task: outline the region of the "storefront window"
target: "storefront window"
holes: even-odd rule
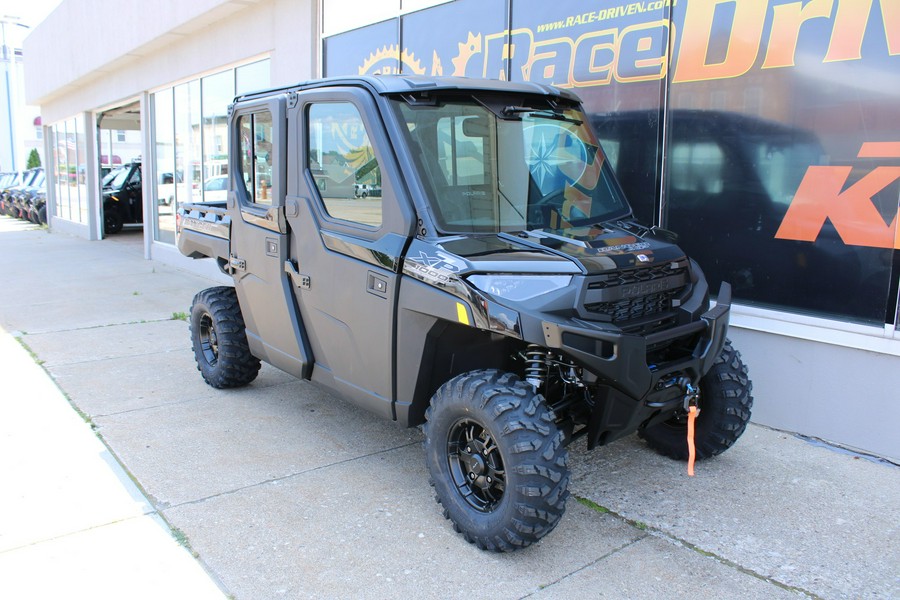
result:
[[[224,200],[227,194],[228,108],[236,93],[245,93],[270,87],[270,59],[265,59],[166,89],[151,95],[151,107],[153,111],[153,158],[158,180],[155,184],[157,195],[155,207],[155,240],[167,243],[175,243],[174,219],[178,206],[185,203]]]
[[[238,95],[260,90],[265,89],[270,85],[270,62],[267,58],[266,60],[260,61],[239,67],[235,71],[235,90]]]
[[[56,199],[54,217],[72,222],[86,224],[88,220],[89,205],[86,180],[87,170],[87,141],[83,117],[80,116],[58,122],[49,127],[52,151],[47,170],[55,174],[53,190]]]
[[[200,102],[200,86],[199,79],[174,87],[175,150],[176,170],[180,175],[180,180],[175,182],[177,204],[202,201],[202,183],[201,170],[202,150],[200,121],[201,117]]]
[[[235,96],[234,72],[230,70],[201,79],[202,91],[204,170],[204,181],[214,176],[227,173],[227,149],[224,142],[227,138],[228,117],[227,108]]]
[[[681,34],[681,46],[674,46],[666,132],[667,167],[664,181],[667,214],[661,215],[667,228],[679,233],[681,247],[701,264],[715,293],[721,281],[731,282],[736,302],[876,325],[895,323],[896,307],[898,198],[900,194],[900,176],[889,177],[900,157],[889,143],[900,139],[897,103],[869,90],[871,78],[894,73],[896,67],[884,46],[884,30],[876,10],[860,22],[861,53],[837,58],[821,40],[829,38],[840,17],[833,16],[804,23],[794,46],[776,46],[766,35],[759,39],[758,61],[736,68],[736,54],[723,51],[750,27],[772,27],[777,15],[764,4],[736,3],[734,12],[717,11],[715,29],[706,57],[686,41],[699,35],[683,28],[690,9],[680,3],[672,8],[674,25]],[[721,152],[721,176],[716,186],[701,185],[712,172],[709,153],[684,154],[684,149],[713,146]]]
[[[65,218],[63,215],[63,204],[61,200],[60,186],[58,166],[60,158],[58,138],[58,123],[49,127],[52,151],[51,162],[47,167],[54,172],[53,183],[53,192],[55,199],[54,216],[60,218]]]
[[[155,240],[168,243],[175,243],[176,184],[181,180],[181,175],[176,168],[173,102],[173,89],[168,89],[154,95],[151,103],[152,111],[156,168],[156,180],[153,185],[155,189],[153,207],[153,211],[156,217]]]
[[[88,220],[88,215],[90,208],[90,203],[87,184],[87,138],[84,120],[82,116],[76,116],[75,121],[76,140],[77,170],[76,181],[78,193],[79,201],[78,222],[87,224]]]

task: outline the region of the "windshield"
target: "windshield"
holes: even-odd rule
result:
[[[117,167],[105,175],[102,180],[101,185],[102,187],[106,187],[119,175],[121,171],[126,170],[122,167]]]
[[[127,167],[123,167],[117,171],[111,182],[109,182],[108,186],[114,189],[121,190],[125,184],[128,177],[130,173],[131,169]]]
[[[584,114],[575,108],[558,109],[550,107],[545,100],[536,100],[534,106],[518,106],[526,100],[521,97],[504,97],[502,102],[480,102],[470,97],[423,105],[394,100],[406,127],[413,156],[416,160],[440,229],[449,233],[516,231],[542,229],[559,229],[571,226],[593,224],[627,215],[631,211],[614,181],[609,167]]]

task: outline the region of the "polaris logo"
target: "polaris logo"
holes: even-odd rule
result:
[[[657,280],[626,285],[618,288],[623,298],[631,298],[644,296],[665,291],[674,287],[676,277]]]

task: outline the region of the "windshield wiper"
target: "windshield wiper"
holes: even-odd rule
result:
[[[507,106],[502,109],[502,114],[507,117],[514,116],[525,113],[531,116],[542,118],[567,122],[580,126],[583,122],[580,120],[568,117],[561,113],[550,109],[538,109],[520,106]]]

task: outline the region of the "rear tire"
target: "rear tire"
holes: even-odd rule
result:
[[[260,360],[251,354],[248,343],[244,323],[234,287],[212,287],[202,291],[195,296],[192,303],[190,324],[193,349],[198,369],[206,383],[215,388],[232,388],[247,385],[256,378],[261,366]]]
[[[752,383],[748,376],[748,370],[741,360],[740,353],[734,349],[730,341],[726,341],[722,352],[712,368],[700,381],[699,414],[696,419],[695,428],[696,458],[703,459],[718,455],[732,446],[743,433],[750,419],[752,403]],[[688,460],[687,432],[687,418],[683,410],[667,421],[638,432],[651,448],[663,455],[679,460]]]
[[[104,233],[107,235],[115,234],[121,231],[123,227],[123,218],[120,210],[115,207],[104,207]]]
[[[563,435],[555,425],[553,415],[533,388],[512,374],[488,370],[475,371],[458,376],[441,386],[432,398],[424,426],[426,461],[438,501],[444,507],[444,516],[452,522],[455,530],[481,549],[500,552],[524,548],[538,541],[554,529],[564,512],[569,477]]]

